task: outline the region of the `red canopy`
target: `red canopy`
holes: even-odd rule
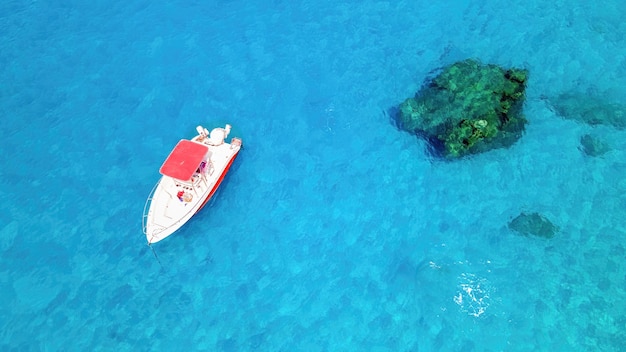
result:
[[[191,140],[180,140],[163,164],[160,169],[160,174],[180,180],[186,181],[190,179],[203,160],[208,151],[208,146],[190,141]]]

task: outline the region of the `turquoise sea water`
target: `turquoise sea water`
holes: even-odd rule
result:
[[[572,92],[618,102],[626,95],[626,6],[619,0],[597,3],[580,1],[458,1],[452,6],[422,1],[84,1],[8,1],[0,2],[0,202],[0,351],[618,351],[626,349],[626,224],[626,131],[605,125],[590,125],[559,116],[551,106],[552,97]],[[525,113],[529,122],[524,136],[513,147],[446,163],[430,156],[425,142],[395,127],[389,111],[417,91],[431,71],[464,58],[530,70]],[[198,123],[209,128],[229,122],[246,145],[213,201],[177,234],[154,246],[162,267],[148,247],[140,226],[144,201],[159,176],[158,167],[179,139],[192,136]],[[508,229],[507,223],[521,212],[540,212],[561,229],[553,238],[524,237]],[[611,150],[598,158],[581,153],[580,137],[590,133],[607,142]]]

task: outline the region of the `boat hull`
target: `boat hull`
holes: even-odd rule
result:
[[[228,172],[233,162],[236,158],[238,154],[238,150],[228,163],[224,171],[219,178],[217,182],[211,191],[206,199],[205,199],[196,213],[200,211],[213,196],[221,184],[224,178]]]

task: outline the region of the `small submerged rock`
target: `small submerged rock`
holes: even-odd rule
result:
[[[587,155],[593,157],[600,156],[610,151],[609,145],[599,138],[586,134],[581,137],[580,142],[580,150]]]
[[[530,235],[547,238],[551,238],[558,232],[559,228],[550,222],[550,221],[540,214],[535,212],[530,214],[522,213],[511,221],[508,224],[509,229],[516,231],[525,236],[530,236]]]

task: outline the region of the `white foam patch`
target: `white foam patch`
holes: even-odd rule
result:
[[[453,297],[454,301],[460,308],[464,312],[471,316],[478,317],[485,313],[490,304],[491,287],[489,283],[486,279],[470,273],[462,273],[458,279],[458,289],[456,296]]]

